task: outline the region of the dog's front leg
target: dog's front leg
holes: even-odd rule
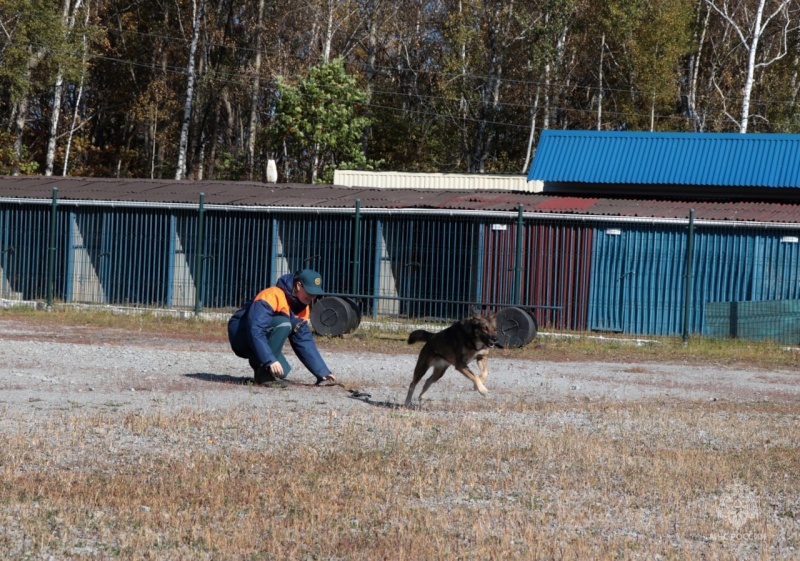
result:
[[[488,393],[488,391],[482,382],[481,378],[475,374],[465,365],[461,366],[457,366],[456,369],[473,382],[475,388],[481,395],[486,396]]]
[[[481,373],[479,377],[481,382],[485,382],[488,377],[488,352],[486,353],[479,353],[477,356],[477,363],[481,369]]]

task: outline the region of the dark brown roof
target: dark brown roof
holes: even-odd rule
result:
[[[268,184],[248,182],[87,178],[66,178],[35,176],[10,177],[0,175],[0,198],[50,199],[54,188],[58,188],[57,199],[172,204],[198,204],[200,193],[204,194],[204,204],[221,205],[245,205],[279,207],[354,208],[358,199],[362,208],[462,210],[477,211],[517,211],[520,204],[526,212],[653,218],[686,218],[694,208],[696,220],[727,220],[791,223],[800,222],[800,204],[787,203],[740,201],[699,201],[656,199],[635,199],[564,196],[502,191],[475,191],[368,188],[327,185],[292,184]]]

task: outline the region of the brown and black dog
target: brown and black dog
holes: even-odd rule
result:
[[[419,396],[419,400],[433,383],[439,380],[447,369],[451,365],[473,382],[475,389],[483,395],[489,393],[483,384],[488,376],[488,352],[496,343],[497,326],[494,313],[485,318],[477,314],[455,322],[444,330],[434,334],[424,330],[415,330],[409,335],[408,344],[425,341],[419,356],[405,402],[406,406],[410,406],[416,386],[430,368],[433,367],[433,373],[426,381]],[[477,375],[471,371],[467,364],[476,359],[482,374]]]

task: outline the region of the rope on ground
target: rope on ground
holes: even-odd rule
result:
[[[325,387],[339,386],[346,390],[353,398],[362,399],[369,399],[371,396],[371,394],[355,389],[346,387],[343,383],[339,382],[330,382],[324,383],[320,381],[315,385]]]

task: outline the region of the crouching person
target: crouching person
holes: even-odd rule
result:
[[[287,338],[293,350],[301,362],[317,378],[317,385],[324,381],[335,381],[335,377],[326,364],[315,343],[310,325],[310,304],[323,293],[321,278],[317,272],[310,269],[305,269],[299,272],[281,276],[274,286],[266,288],[233,314],[228,323],[228,332],[231,348],[237,356],[248,359],[253,370],[255,383],[283,387],[287,385],[284,380],[292,369],[281,352]]]

